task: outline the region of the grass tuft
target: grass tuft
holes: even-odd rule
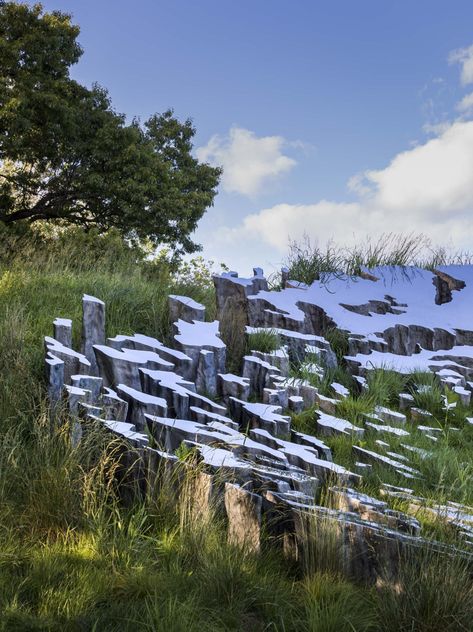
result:
[[[247,352],[255,351],[259,351],[263,353],[270,353],[277,350],[281,347],[281,340],[276,330],[270,329],[262,329],[247,335]]]

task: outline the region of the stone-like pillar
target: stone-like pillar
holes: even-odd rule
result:
[[[72,320],[64,318],[56,318],[53,323],[53,338],[59,342],[66,347],[72,348]]]
[[[116,392],[110,388],[105,387],[102,397],[102,404],[105,411],[105,419],[126,422],[128,411],[128,402],[120,398]]]
[[[261,520],[262,498],[258,495],[248,491],[237,485],[225,483],[225,507],[228,520],[228,536],[229,542],[250,552],[257,553],[260,551],[261,541]]]
[[[81,374],[86,374],[90,373],[91,364],[84,355],[70,348],[63,345],[53,338],[46,336],[44,340],[46,353],[50,352],[50,355],[64,362],[64,383],[69,384],[72,375]]]
[[[50,353],[47,353],[45,362],[47,385],[47,392],[50,403],[53,407],[57,405],[61,399],[64,380],[64,361],[56,357]]]
[[[82,349],[82,352],[91,364],[91,371],[92,375],[98,375],[98,369],[95,355],[93,345],[105,345],[105,303],[97,298],[87,295],[83,295],[83,301]]]
[[[180,319],[187,322],[200,321],[205,321],[205,306],[188,297],[176,295],[169,295],[168,300],[170,318],[170,322],[174,323]]]
[[[77,417],[79,413],[79,404],[82,403],[91,404],[92,394],[89,390],[76,386],[65,385],[64,389],[67,396],[68,408],[69,412],[72,417]]]
[[[90,376],[86,375],[71,375],[71,385],[90,391],[91,394],[89,403],[94,404],[98,402],[100,397],[103,384],[103,379],[99,377]]]
[[[231,373],[218,375],[218,391],[226,405],[230,397],[234,397],[246,401],[250,398],[250,383],[248,379]]]
[[[217,393],[217,369],[215,361],[215,355],[213,351],[207,350],[200,350],[197,368],[196,387],[197,392],[205,394],[213,398]]]

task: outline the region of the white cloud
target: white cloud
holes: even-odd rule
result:
[[[437,137],[408,151],[402,152],[395,157],[387,168],[377,171],[369,171],[365,174],[368,183],[373,185],[374,196],[371,202],[386,212],[407,213],[411,212],[432,221],[439,215],[450,215],[473,205],[473,180],[471,176],[473,172],[473,122],[464,122],[458,121],[451,125]]]
[[[423,232],[439,243],[453,242],[457,248],[473,248],[473,128],[473,121],[457,121],[424,144],[398,154],[385,169],[368,171],[351,179],[349,183],[351,189],[360,194],[360,201],[351,203],[323,200],[307,205],[279,204],[245,217],[241,226],[229,231],[228,239],[241,240],[246,236],[253,239],[257,238],[282,256],[286,252],[289,239],[301,239],[304,234],[323,242],[333,238],[343,243],[353,242],[368,234],[373,236],[386,232]]]
[[[434,123],[425,123],[422,128],[422,129],[426,134],[431,135],[437,136],[441,134],[447,130],[451,125],[451,121],[445,120],[440,122]]]
[[[306,234],[313,237],[339,238],[350,227],[357,225],[361,206],[357,203],[340,203],[323,200],[314,204],[299,205],[281,204],[263,210],[256,214],[249,215],[244,219],[243,228],[247,234],[257,234],[266,242],[283,254],[287,249],[289,238],[299,240]]]
[[[283,154],[283,149],[286,143],[285,139],[280,136],[257,137],[253,132],[243,128],[233,127],[227,136],[214,135],[206,145],[197,149],[196,153],[199,160],[223,167],[222,186],[225,191],[239,193],[243,195],[252,196],[262,192],[268,181],[291,170],[296,164],[295,160]]]
[[[361,196],[366,196],[371,192],[371,188],[367,185],[366,180],[366,176],[364,172],[360,172],[349,178],[347,185],[348,189],[353,192]]]
[[[457,104],[456,108],[460,111],[465,113],[469,113],[473,111],[473,92],[464,96],[461,101]]]
[[[449,58],[449,63],[460,63],[461,67],[461,80],[463,85],[473,83],[473,44],[471,46],[455,50],[450,53]]]

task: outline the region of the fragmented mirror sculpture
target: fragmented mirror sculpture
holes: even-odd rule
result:
[[[361,483],[380,463],[405,481],[406,488],[380,482],[380,496],[402,499],[406,504],[442,517],[464,537],[465,544],[473,543],[473,511],[456,503],[430,506],[410,489],[409,483],[422,476],[410,460],[422,449],[410,444],[412,432],[421,433],[434,445],[443,429],[434,423],[429,412],[418,407],[413,392],[399,393],[395,406],[376,405],[370,413],[361,412],[355,421],[342,416],[344,399],[367,390],[371,373],[381,368],[405,375],[417,371],[435,373],[438,385],[452,393],[467,407],[473,391],[473,266],[449,266],[430,271],[409,267],[363,269],[358,277],[331,274],[309,286],[290,280],[286,269],[282,272],[282,289],[270,291],[261,269],[254,269],[254,276],[245,280],[232,271],[214,277],[218,320],[206,323],[204,306],[184,296],[169,296],[169,312],[173,328],[172,342],[166,344],[143,333],[105,338],[105,304],[96,297],[83,296],[82,351],[72,349],[72,321],[60,317],[53,322],[53,337],[45,337],[48,392],[53,406],[64,400],[75,421],[73,441],[80,441],[82,420],[93,421],[121,438],[142,464],[134,471],[146,481],[149,474],[159,475],[159,466],[173,469],[183,448],[194,454],[196,495],[201,506],[218,503],[226,513],[230,540],[258,552],[263,528],[297,558],[308,520],[328,521],[341,533],[344,564],[351,574],[373,581],[381,571],[381,561],[395,564],[392,551],[416,544],[423,535],[415,514],[390,510],[387,502],[360,492]],[[220,321],[237,308],[247,325],[240,333],[249,343],[249,352],[242,357],[239,375],[227,370],[227,348],[220,334]],[[353,468],[347,469],[334,460],[327,438],[349,435],[352,441]],[[298,415],[311,410],[311,434],[294,427],[291,415]],[[341,362],[351,375],[351,386],[327,380]],[[251,342],[260,335],[277,342],[273,350],[251,350]],[[344,344],[335,350],[328,332],[340,334]],[[377,437],[367,448],[364,440],[367,436]]]

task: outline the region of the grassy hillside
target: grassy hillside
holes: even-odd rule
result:
[[[106,239],[71,231],[54,240],[0,235],[0,630],[109,631],[221,631],[225,630],[335,632],[374,630],[401,631],[470,630],[473,619],[472,581],[465,563],[455,557],[440,559],[425,551],[422,565],[405,563],[402,589],[388,583],[373,590],[343,580],[337,570],[337,551],[320,539],[316,555],[308,558],[303,568],[294,568],[277,553],[268,550],[256,558],[229,547],[218,518],[205,522],[190,519],[184,503],[175,505],[171,488],[154,497],[125,506],[119,502],[113,482],[113,451],[116,446],[104,435],[94,430],[76,449],[70,445],[66,416],[60,425],[51,425],[44,396],[42,376],[43,336],[51,333],[53,319],[58,316],[73,318],[75,343],[79,343],[81,298],[83,292],[100,297],[107,305],[107,334],[141,332],[165,340],[169,336],[166,303],[168,293],[186,294],[206,304],[212,316],[214,294],[207,274],[201,268],[173,271],[168,265],[147,263],[140,251],[127,249],[111,235]]]

